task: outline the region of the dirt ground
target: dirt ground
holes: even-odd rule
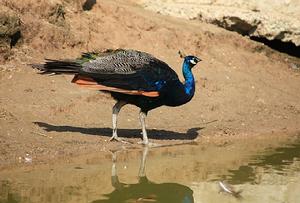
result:
[[[20,16],[22,38],[7,52],[0,56],[0,135],[0,168],[26,163],[26,157],[32,158],[32,163],[50,163],[62,157],[72,157],[89,153],[106,151],[120,146],[122,144],[108,141],[111,134],[111,109],[114,102],[108,95],[91,90],[83,89],[70,83],[72,76],[50,76],[40,75],[27,64],[43,62],[44,58],[60,59],[77,57],[83,52],[113,48],[130,48],[148,52],[168,63],[182,78],[181,71],[182,59],[177,55],[178,50],[198,56],[203,60],[194,70],[196,81],[196,94],[191,102],[183,106],[174,108],[162,107],[150,112],[147,121],[149,138],[155,143],[174,144],[193,141],[199,144],[214,143],[218,145],[233,139],[249,139],[256,135],[272,136],[272,134],[297,134],[300,130],[300,72],[298,68],[300,60],[272,50],[261,44],[239,35],[208,24],[163,16],[143,10],[132,1],[125,0],[111,1],[100,1],[89,11],[81,11],[81,0],[65,1],[60,0],[46,1],[25,0],[21,2],[16,0],[2,0],[0,7]],[[119,135],[134,143],[141,139],[137,108],[133,106],[126,106],[119,115]],[[131,147],[139,147],[136,143]]]

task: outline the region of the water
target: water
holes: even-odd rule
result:
[[[260,139],[262,138],[239,140],[217,145],[215,144],[181,145],[170,147],[132,149],[107,152],[104,158],[97,155],[91,155],[79,158],[74,161],[41,166],[15,168],[0,171],[0,203],[29,202],[73,202],[96,202],[103,203],[112,202],[116,203],[153,202],[187,203],[194,202],[198,203],[233,202],[254,202],[295,203],[300,201],[300,138],[272,137]],[[241,190],[241,197],[237,198],[225,192],[220,192],[219,181],[225,182],[234,187],[236,191]]]

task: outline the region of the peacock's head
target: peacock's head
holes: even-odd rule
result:
[[[195,66],[197,63],[201,61],[201,59],[195,56],[189,55],[190,56],[185,56],[184,58],[184,62],[189,64],[191,68]]]

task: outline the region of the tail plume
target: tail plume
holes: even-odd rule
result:
[[[29,64],[35,69],[37,69],[41,71],[41,74],[53,74],[51,73],[60,74],[73,74],[78,73],[81,67],[82,66],[78,63],[74,61],[64,61],[56,60],[46,59],[46,62],[43,64]]]

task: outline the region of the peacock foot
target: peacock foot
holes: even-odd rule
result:
[[[116,135],[114,135],[108,140],[111,141],[116,141],[126,144],[132,144],[132,143],[121,138]]]

